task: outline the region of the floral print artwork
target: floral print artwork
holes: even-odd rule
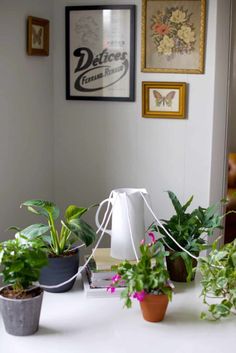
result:
[[[195,50],[196,36],[194,24],[191,20],[192,13],[187,9],[186,10],[183,6],[179,7],[168,7],[163,10],[158,10],[151,18],[151,22],[150,26],[151,32],[151,37],[156,50],[159,55],[163,55],[169,60],[173,59],[176,54],[191,54]]]

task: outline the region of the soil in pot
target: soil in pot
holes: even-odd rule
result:
[[[20,295],[18,291],[18,293],[11,290],[11,287],[4,287],[0,293],[0,308],[2,315],[5,328],[8,333],[12,335],[18,336],[22,336],[31,335],[38,330],[41,308],[43,296],[43,290],[40,288],[36,288],[30,289],[26,291]]]
[[[140,303],[140,306],[142,311],[143,317],[146,321],[153,322],[159,322],[163,320],[165,315],[168,304],[168,296],[163,294],[162,295],[150,294],[146,294],[144,298]]]
[[[51,286],[59,284],[64,282],[70,278],[77,273],[79,264],[79,254],[78,250],[66,254],[65,256],[57,256],[59,257],[54,256],[48,258],[48,265],[42,268],[39,281],[41,285],[46,285]],[[74,286],[75,279],[60,287],[56,288],[45,288],[45,291],[55,293],[60,293],[68,291]]]
[[[33,298],[39,295],[40,295],[43,290],[39,287],[33,287],[27,290],[23,291],[17,291],[13,290],[11,286],[6,286],[8,287],[4,287],[0,292],[0,296],[1,295],[6,298],[13,299],[28,299]]]
[[[174,259],[171,259],[171,255],[166,258],[167,264],[167,268],[170,276],[170,280],[177,282],[187,282],[187,276],[188,276],[186,268],[184,261],[180,256]],[[192,259],[192,264],[193,268],[197,266],[197,261],[194,259]],[[190,281],[193,281],[195,277],[195,271],[194,271]]]

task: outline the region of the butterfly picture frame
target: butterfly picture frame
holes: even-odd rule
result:
[[[34,55],[44,56],[48,56],[49,54],[49,20],[31,16],[28,16],[27,23],[27,54],[31,56]]]
[[[142,82],[142,116],[146,118],[163,118],[178,119],[182,119],[186,118],[186,83],[182,82],[148,82],[144,81],[146,82]]]

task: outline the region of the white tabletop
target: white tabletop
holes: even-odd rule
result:
[[[199,315],[204,307],[201,303],[200,292],[200,286],[195,282],[189,285],[183,284],[177,284],[173,300],[168,307],[165,319],[159,323],[150,323],[143,320],[139,307],[139,303],[135,302],[132,309],[123,309],[123,303],[120,298],[110,296],[106,298],[86,298],[80,279],[78,279],[72,291],[59,294],[45,293],[44,297],[39,330],[36,334],[26,337],[15,337],[7,334],[4,329],[2,321],[0,319],[0,353],[111,353],[217,353],[223,353],[236,352],[236,316],[219,322],[209,322],[200,320]]]

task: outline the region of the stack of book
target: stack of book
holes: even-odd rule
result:
[[[107,293],[107,288],[111,285],[112,281],[112,277],[117,273],[116,268],[123,261],[110,257],[110,248],[97,248],[94,253],[92,258],[89,262],[86,267],[86,273],[83,274],[84,289],[86,290],[88,296],[104,297],[104,293],[112,297],[112,295]],[[116,290],[115,294],[119,294],[123,287],[121,287]]]

